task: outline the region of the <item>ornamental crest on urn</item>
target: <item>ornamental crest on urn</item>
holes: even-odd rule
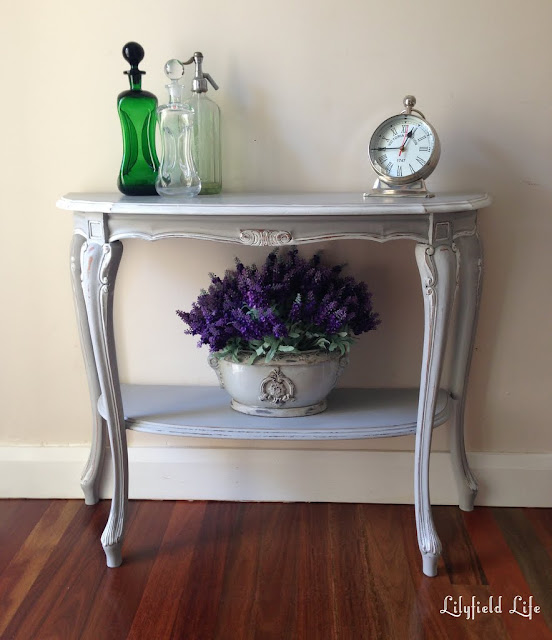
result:
[[[259,400],[263,401],[267,401],[273,404],[283,404],[295,400],[295,385],[288,377],[284,375],[279,367],[272,370],[269,375],[264,378],[261,382]]]

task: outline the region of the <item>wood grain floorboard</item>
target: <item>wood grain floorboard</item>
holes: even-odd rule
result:
[[[262,523],[258,569],[256,579],[254,603],[251,614],[255,640],[271,640],[279,634],[284,638],[296,638],[297,612],[299,605],[297,551],[299,547],[300,515],[301,504],[264,504],[261,511]]]
[[[218,610],[217,623],[213,638],[219,640],[227,638],[239,638],[245,640],[250,640],[255,637],[255,630],[253,616],[254,597],[258,578],[259,558],[264,521],[263,513],[258,504],[240,503],[236,508],[236,520],[232,530],[232,536],[229,541],[223,578],[222,594]]]
[[[177,617],[181,594],[186,591],[192,557],[198,541],[198,535],[207,504],[203,502],[177,502],[174,506],[159,551],[149,575],[142,597],[128,636],[129,640],[141,640],[145,638],[171,638],[172,628]]]
[[[463,512],[463,518],[469,535],[489,582],[492,594],[496,600],[502,596],[502,611],[500,615],[511,638],[535,638],[541,640],[552,640],[552,632],[548,629],[545,621],[541,615],[537,615],[530,621],[517,615],[509,614],[515,596],[522,596],[526,601],[531,594],[531,590],[515,557],[503,536],[501,531],[490,509],[477,509],[472,512]]]
[[[432,510],[435,526],[441,539],[444,540],[442,557],[445,568],[452,584],[465,585],[484,585],[488,583],[478,557],[464,523],[461,509],[452,510],[448,507],[435,506]]]
[[[439,560],[437,577],[429,578],[422,573],[422,563],[417,540],[414,506],[402,506],[402,542],[406,559],[405,574],[409,574],[415,593],[415,604],[421,627],[418,635],[413,637],[413,640],[425,639],[430,640],[462,640],[463,635],[462,625],[449,624],[449,620],[440,613],[444,596],[450,591],[450,580],[442,558]],[[408,615],[412,615],[412,612],[404,612]]]
[[[438,573],[436,577],[430,578],[422,574],[420,556],[417,542],[413,507],[408,507],[413,517],[403,520],[403,544],[409,560],[408,564],[416,595],[416,601],[422,620],[425,638],[429,640],[508,640],[509,636],[500,618],[496,616],[478,617],[473,620],[467,620],[463,617],[456,618],[441,612],[445,607],[445,599],[449,596],[457,601],[461,596],[464,601],[473,597],[486,600],[490,595],[490,586],[476,584],[477,577],[466,575],[467,585],[452,584],[450,576],[441,557],[438,566]],[[438,530],[443,546],[454,542],[448,539],[449,532],[454,527],[448,527],[443,531]],[[445,512],[450,511],[452,519],[457,507],[446,507]]]
[[[542,545],[546,550],[549,556],[552,557],[552,509],[536,508],[525,508],[523,511],[525,515],[531,523]]]
[[[22,538],[24,541],[19,550],[7,567],[0,575],[0,639],[13,616],[24,600],[55,547],[65,532],[80,506],[81,502],[73,501],[52,500],[43,502],[48,505],[42,516],[28,536]]]
[[[360,505],[359,534],[365,541],[369,569],[374,578],[374,588],[373,597],[382,621],[383,631],[380,638],[424,638],[423,627],[416,601],[416,595],[411,577],[405,570],[408,560],[401,537],[402,519],[406,516],[404,507],[389,505]],[[398,610],[401,614],[397,615]]]
[[[5,632],[6,638],[16,638],[26,640],[46,637],[40,630],[48,615],[57,615],[62,626],[55,632],[59,638],[75,638],[74,628],[75,620],[79,615],[78,604],[76,610],[67,611],[64,605],[64,598],[71,597],[73,588],[89,598],[99,583],[101,566],[97,560],[103,551],[98,547],[100,534],[106,521],[110,503],[102,502],[91,509],[82,503],[75,516],[29,591],[28,595],[13,617]],[[85,616],[88,610],[86,602],[82,602],[86,607]],[[61,613],[67,616],[61,619]]]
[[[236,518],[236,505],[231,503],[216,502],[208,504],[204,514],[190,566],[189,575],[185,587],[180,596],[177,614],[171,633],[171,638],[193,638],[197,640],[213,640],[216,630],[219,605],[222,596],[223,578],[228,548]]]
[[[123,548],[123,563],[119,568],[111,569],[104,566],[99,584],[95,592],[93,601],[84,625],[79,631],[79,640],[117,640],[127,637],[141,600],[143,593],[163,539],[174,505],[173,501],[159,502],[130,501],[129,505],[135,512],[126,533]]]
[[[384,638],[388,632],[388,622],[379,604],[377,579],[370,563],[370,555],[366,540],[362,533],[362,508],[366,505],[344,504],[332,504],[330,511],[331,559],[336,593],[341,594],[336,603],[336,615],[338,623],[344,636],[354,637],[360,640]]]
[[[100,539],[107,517],[95,532],[90,555],[83,552],[79,542],[76,553],[72,550],[68,560],[68,565],[74,569],[69,575],[64,572],[56,576],[59,587],[60,595],[54,606],[44,619],[38,632],[41,638],[47,639],[60,637],[74,639],[80,639],[84,637],[90,625],[90,614],[97,597],[103,593],[103,580],[110,570],[106,566]],[[136,510],[136,505],[130,504],[128,513],[129,529],[131,528]],[[106,625],[104,638],[109,639],[108,626]],[[105,623],[109,618],[109,610],[106,609]],[[126,597],[122,609],[127,606]]]
[[[494,508],[492,512],[508,545],[512,551],[530,587],[536,602],[542,609],[542,615],[548,627],[552,629],[552,559],[547,552],[529,521],[521,509],[507,508]]]
[[[51,501],[47,500],[0,500],[0,572],[2,572],[12,559],[19,549],[22,543],[35,526],[49,506]]]
[[[130,501],[121,568],[107,569],[99,539],[108,517],[109,501],[88,507],[78,501],[0,501],[0,512],[17,522],[0,521],[0,543],[9,542],[8,560],[0,574],[0,639],[34,640],[326,640],[552,640],[548,617],[552,607],[550,533],[552,510],[502,509],[477,508],[473,513],[462,513],[455,507],[435,507],[435,522],[445,550],[434,579],[423,576],[412,505],[236,503]],[[473,601],[486,605],[491,597],[502,597],[502,613],[477,613],[472,621],[464,611],[455,616],[452,602],[445,606],[446,597],[465,606]],[[516,594],[527,600],[532,594],[543,612],[530,620],[509,612]]]
[[[332,555],[330,532],[329,528],[331,505],[323,503],[303,504],[300,513],[300,537],[298,549],[297,569],[298,589],[300,604],[297,613],[296,633],[298,638],[310,638],[314,640],[334,640],[339,637],[336,607],[336,594],[334,580],[334,567],[335,559]]]

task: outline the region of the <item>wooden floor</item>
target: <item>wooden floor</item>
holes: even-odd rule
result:
[[[124,563],[119,569],[107,569],[99,539],[108,515],[109,501],[86,507],[81,501],[53,500],[4,500],[0,502],[0,638],[121,640],[131,639],[231,640],[254,639],[297,640],[427,639],[552,640],[552,509],[480,508],[466,514],[453,507],[434,507],[435,522],[445,549],[436,578],[423,577],[416,539],[413,507],[380,505],[131,501],[124,550]],[[490,595],[503,612],[454,615],[454,605],[489,604]],[[529,614],[517,596],[541,609],[529,618],[512,611]]]

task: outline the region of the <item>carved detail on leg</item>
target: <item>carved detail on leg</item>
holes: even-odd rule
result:
[[[457,303],[458,315],[453,345],[455,356],[451,378],[451,391],[453,399],[453,412],[451,422],[450,446],[452,464],[458,491],[460,508],[465,511],[472,511],[478,488],[477,482],[469,466],[465,450],[464,433],[464,418],[467,384],[473,348],[480,298],[482,267],[482,259],[480,243],[477,234],[457,238],[455,244],[459,266],[458,273],[458,299]]]
[[[441,552],[441,544],[436,532],[431,511],[429,484],[429,466],[432,432],[436,400],[438,392],[450,310],[454,288],[455,268],[455,254],[449,245],[434,246],[419,244],[416,248],[416,257],[420,274],[424,299],[425,326],[420,391],[416,437],[414,484],[416,523],[419,547],[422,555],[424,573],[429,576],[435,576],[437,572],[437,562]]]
[[[92,432],[90,454],[81,476],[81,485],[85,498],[85,504],[90,505],[97,503],[99,499],[99,485],[103,464],[105,445],[104,441],[105,421],[98,412],[97,404],[101,393],[96,366],[85,299],[82,286],[82,256],[87,248],[87,243],[82,235],[75,234],[72,241],[70,262],[73,293],[81,345],[88,382],[92,414]]]
[[[113,325],[113,297],[116,276],[122,253],[122,244],[118,242],[101,245],[89,243],[83,253],[83,288],[91,322],[91,333],[103,402],[106,408],[108,431],[113,461],[113,494],[109,518],[101,539],[106,554],[108,567],[120,566],[122,560],[121,551],[128,494],[128,465],[126,435],[115,348]]]

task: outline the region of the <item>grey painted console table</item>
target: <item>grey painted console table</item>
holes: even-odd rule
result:
[[[114,193],[84,194],[68,194],[57,203],[60,208],[74,212],[74,235],[71,258],[74,294],[94,416],[91,452],[81,482],[87,504],[96,504],[104,450],[103,435],[106,422],[113,459],[114,484],[110,515],[101,539],[109,567],[120,566],[128,490],[128,469],[126,429],[191,436],[252,439],[341,439],[416,434],[414,487],[417,534],[425,575],[436,575],[441,546],[432,518],[429,490],[429,465],[432,428],[451,420],[451,455],[458,488],[460,509],[472,510],[478,487],[466,459],[463,430],[465,396],[479,300],[482,263],[476,224],[477,210],[491,204],[488,195],[442,195],[432,198],[363,198],[361,194],[231,194],[190,199],[134,198]],[[326,413],[299,418],[262,418],[233,413],[223,390],[208,387],[148,386],[120,385],[113,328],[113,300],[116,276],[125,240],[133,237],[150,241],[166,238],[191,238],[269,247],[339,239],[363,239],[381,242],[400,239],[414,240],[424,299],[425,323],[420,388],[415,390],[389,389],[385,390],[335,389]],[[450,388],[441,390],[439,384],[450,316],[456,295],[458,312],[452,344],[454,351]]]

